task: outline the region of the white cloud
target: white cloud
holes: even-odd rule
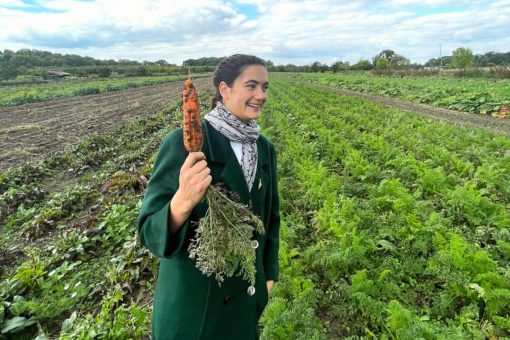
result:
[[[179,64],[185,59],[209,56],[223,56],[234,53],[252,53],[276,63],[310,64],[314,61],[330,63],[336,60],[355,62],[361,58],[370,59],[383,49],[392,49],[416,62],[424,62],[438,55],[439,44],[443,45],[443,56],[460,46],[469,47],[476,53],[484,53],[493,50],[504,52],[509,50],[510,0],[483,1],[421,0],[394,0],[390,2],[321,0],[315,1],[280,0],[189,0],[185,1],[141,0],[134,2],[115,0],[79,1],[63,0],[44,1],[44,9],[38,9],[18,1],[0,0],[0,49],[33,48],[58,52],[82,54],[100,58],[151,60],[163,59]],[[243,8],[256,8],[254,13],[243,13]]]

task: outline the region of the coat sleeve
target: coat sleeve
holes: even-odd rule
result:
[[[272,280],[277,281],[279,278],[279,263],[278,259],[279,243],[280,217],[278,186],[277,176],[276,153],[272,144],[270,144],[270,154],[272,183],[271,194],[272,194],[271,201],[271,205],[265,251],[264,254],[264,264],[266,280]]]
[[[142,244],[146,247],[155,255],[159,257],[170,257],[181,249],[185,239],[189,225],[188,219],[176,235],[170,235],[168,223],[170,210],[170,201],[177,190],[179,186],[179,173],[183,163],[188,154],[182,144],[182,130],[178,129],[166,135],[162,142],[154,164],[153,172],[146,189],[138,219],[138,233]]]

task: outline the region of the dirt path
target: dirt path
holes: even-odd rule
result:
[[[9,168],[19,166],[30,160],[39,159],[56,151],[61,150],[70,145],[89,135],[99,133],[107,133],[119,124],[127,122],[139,116],[152,114],[167,107],[171,102],[180,99],[182,80],[166,84],[123,90],[95,95],[81,96],[11,107],[0,107],[0,142],[2,146],[0,150],[0,172],[4,171]],[[211,78],[201,78],[194,81],[199,91],[208,89],[212,89]]]
[[[459,125],[485,129],[493,133],[510,136],[510,119],[500,119],[489,116],[480,115],[459,111],[440,108],[423,104],[406,101],[394,98],[383,97],[370,94],[357,92],[302,80],[297,80],[289,78],[284,78],[287,80],[300,83],[312,87],[345,95],[357,97],[389,107],[396,108],[418,115],[423,115],[449,123]]]

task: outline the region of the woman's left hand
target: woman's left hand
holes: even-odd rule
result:
[[[266,283],[268,294],[269,297],[271,294],[271,293],[273,286],[274,282],[273,280],[269,280],[267,281],[266,282]]]

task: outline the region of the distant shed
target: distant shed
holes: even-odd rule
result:
[[[47,71],[47,76],[51,78],[64,78],[68,76],[71,76],[72,74],[66,72],[60,71]]]

